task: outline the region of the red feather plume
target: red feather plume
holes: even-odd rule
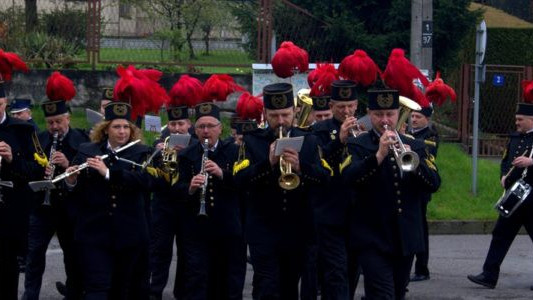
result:
[[[23,71],[28,73],[29,69],[24,61],[15,53],[10,52],[6,52],[0,49],[0,72],[2,79],[8,81],[12,79],[12,74],[14,70]]]
[[[405,50],[397,48],[392,50],[385,70],[381,75],[383,80],[388,87],[398,90],[401,95],[417,101],[422,107],[428,107],[429,102],[421,91],[414,85],[413,80],[419,79],[424,87],[428,86],[429,82],[425,76],[413,65],[410,62],[405,56]]]
[[[444,103],[448,96],[452,102],[456,102],[456,94],[453,88],[448,85],[444,83],[443,79],[440,76],[440,72],[437,72],[435,80],[431,83],[430,83],[426,89],[425,95],[428,100],[437,105],[440,106]]]
[[[132,112],[131,116],[132,120],[136,120],[138,116],[144,116],[148,110],[150,110],[151,106],[149,102],[153,94],[153,81],[145,76],[131,65],[126,68],[121,65],[117,67],[117,72],[120,78],[116,83],[114,89],[114,98],[119,101],[128,102],[132,107]]]
[[[339,75],[333,64],[317,64],[317,68],[315,74],[316,81],[314,82],[310,92],[310,96],[320,96],[327,95],[331,94],[331,85],[334,81],[339,79]]]
[[[203,95],[203,89],[201,81],[195,78],[188,75],[182,75],[178,81],[173,86],[169,93],[170,99],[168,106],[182,106],[184,105],[190,108],[201,102]]]
[[[263,107],[263,102],[260,97],[251,95],[249,92],[244,92],[239,98],[236,107],[236,112],[239,117],[243,120],[254,120],[260,123],[262,115],[264,106]]]
[[[206,101],[215,101],[213,100],[221,101],[225,101],[228,96],[232,93],[239,91],[245,91],[245,89],[239,85],[235,83],[232,77],[226,74],[215,74],[210,76],[204,84],[203,89],[203,99]]]
[[[533,80],[523,80],[521,83],[521,84],[523,91],[523,96],[524,102],[529,103],[533,103]]]
[[[359,85],[366,87],[372,85],[376,81],[378,73],[380,73],[380,70],[376,63],[369,57],[365,51],[361,50],[356,50],[353,54],[346,57],[342,60],[339,66],[339,73],[341,77],[354,81]]]
[[[51,74],[51,76],[47,79],[46,88],[46,94],[50,101],[57,101],[61,100],[68,101],[75,97],[76,93],[73,82],[70,79],[56,71]]]
[[[304,72],[308,70],[309,58],[307,51],[297,46],[293,43],[289,41],[285,41],[281,43],[279,50],[278,49],[273,57],[271,62],[274,73],[279,77],[284,78],[290,77],[294,75],[294,70],[297,69],[301,72]]]
[[[151,97],[145,100],[146,102],[146,112],[151,112],[155,114],[158,114],[161,107],[169,102],[169,97],[166,91],[158,82],[163,74],[161,71],[152,69],[141,69],[137,70],[131,65],[134,71],[134,75],[138,78],[142,80],[148,80],[148,85],[150,89],[151,93]]]

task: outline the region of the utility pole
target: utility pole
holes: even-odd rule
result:
[[[433,77],[433,66],[432,62],[433,46],[432,48],[433,40],[433,6],[432,0],[411,0],[411,28],[410,51],[410,61],[420,69],[427,70],[430,77]]]

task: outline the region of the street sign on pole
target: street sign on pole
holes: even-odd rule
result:
[[[485,81],[485,67],[483,63],[484,61],[486,50],[487,33],[485,20],[484,20],[477,26],[476,37],[476,44],[475,67],[475,82],[474,101],[473,124],[472,156],[472,193],[475,197],[477,193],[477,169],[479,134],[479,115],[480,93],[480,84]]]

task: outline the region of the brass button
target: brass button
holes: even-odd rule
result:
[[[213,192],[213,189],[209,189],[209,192]]]
[[[401,204],[401,200],[399,198],[397,201],[398,204]]]
[[[110,217],[111,216],[114,214],[111,212],[108,213]]]
[[[116,203],[112,203],[112,207],[115,208],[117,207],[117,204]]]
[[[209,175],[209,179],[212,179],[212,175]]]
[[[396,165],[391,166],[394,168],[392,169],[397,169]]]
[[[112,199],[116,199],[116,196],[114,195],[111,196]]]
[[[402,213],[402,209],[400,207],[398,210],[398,213]]]
[[[397,186],[399,185],[398,182],[394,182],[394,185]]]
[[[391,156],[390,161],[395,161],[395,159],[396,158],[392,157]]]
[[[210,200],[214,200],[214,197],[212,196],[210,196]]]
[[[286,211],[288,209],[285,207],[283,207],[283,211]]]
[[[58,196],[62,196],[62,193],[60,192],[59,191]]]
[[[287,203],[287,199],[283,199],[283,203]]]
[[[399,195],[402,193],[399,191],[396,192],[398,196]]]
[[[111,166],[113,166],[113,163],[111,162],[108,164]]]
[[[214,207],[214,203],[213,202],[209,204],[211,205],[209,206]]]

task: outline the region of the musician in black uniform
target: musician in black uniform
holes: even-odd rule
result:
[[[32,110],[33,106],[30,99],[24,98],[16,98],[11,101],[9,106],[9,110],[12,117],[20,119],[28,122],[33,125],[36,130],[38,133],[39,129],[32,117]]]
[[[313,101],[312,112],[311,111],[312,118],[314,123],[313,124],[318,122],[333,118],[333,114],[330,105],[329,106],[330,97],[326,96],[324,97],[312,97]]]
[[[398,122],[399,95],[396,90],[368,90],[369,114],[373,128],[366,133],[358,135],[356,139],[348,141],[349,155],[341,167],[341,173],[347,184],[355,186],[356,196],[351,216],[351,240],[354,250],[358,252],[364,276],[365,294],[368,299],[403,299],[409,279],[410,269],[414,254],[424,249],[422,222],[420,204],[423,194],[436,191],[441,183],[433,160],[427,156],[424,143],[393,132]],[[399,137],[406,147],[418,155],[420,163],[413,171],[407,171],[400,167],[390,147],[396,144]],[[393,130],[385,130],[385,124],[388,128]]]
[[[180,226],[181,215],[183,212],[183,202],[174,195],[169,187],[177,181],[178,173],[177,167],[174,174],[168,174],[166,183],[161,188],[154,192],[151,204],[152,218],[152,230],[150,250],[150,267],[151,271],[150,294],[153,299],[161,299],[163,291],[167,283],[170,265],[172,260],[173,248],[175,238],[178,251],[177,265],[175,283],[175,292],[180,292],[180,288],[176,286],[182,285],[184,281],[183,274],[183,260],[181,256],[182,240]],[[190,130],[192,126],[189,116],[187,106],[176,106],[167,108],[168,120],[167,126],[168,130],[168,134],[163,136],[154,142],[155,147],[164,151],[165,146],[164,141],[171,134],[190,134]],[[175,146],[172,150],[178,153],[184,148],[180,146]]]
[[[533,203],[531,200],[531,193],[526,200],[519,206],[515,212],[508,217],[499,216],[492,233],[492,238],[488,252],[483,267],[482,273],[475,275],[468,275],[468,279],[477,284],[490,288],[495,288],[499,275],[500,267],[511,245],[519,230],[523,225],[531,239],[533,240]],[[524,179],[526,183],[533,185],[533,173],[530,168],[533,164],[533,160],[530,157],[530,153],[533,143],[533,104],[529,103],[518,103],[515,119],[516,132],[512,133],[501,163],[500,183],[506,189],[510,188],[521,176],[525,167],[528,170],[527,175]],[[508,174],[512,167],[514,167],[513,171]]]
[[[185,267],[183,294],[183,299],[242,299],[246,267],[246,252],[241,221],[241,209],[233,179],[233,167],[238,155],[238,146],[234,143],[220,139],[222,128],[218,107],[211,103],[202,103],[195,106],[195,132],[199,139],[179,154],[179,181],[176,187],[178,192],[174,200],[185,199],[186,203],[182,214],[183,256]]]
[[[423,107],[421,111],[413,111],[410,116],[411,124],[408,132],[416,139],[423,141],[429,154],[436,158],[439,144],[439,137],[435,128],[431,122],[431,118],[433,111],[432,106]],[[431,198],[431,194],[429,193],[424,196],[424,201],[421,201],[424,239],[426,247],[424,251],[420,252],[415,255],[415,272],[409,281],[421,281],[430,279],[430,275],[428,267],[429,251],[429,241],[427,217],[427,206]]]
[[[343,184],[339,168],[346,155],[346,145],[348,138],[353,136],[350,131],[358,131],[356,123],[355,113],[357,109],[358,102],[355,82],[347,80],[340,80],[332,82],[332,94],[329,103],[333,118],[313,124],[313,132],[318,138],[322,151],[323,158],[331,168],[332,178],[328,187],[322,191],[322,195],[313,206],[317,228],[319,249],[318,254],[320,265],[323,271],[322,296],[328,299],[349,299],[349,292],[347,243],[349,239],[349,227],[348,218],[350,200],[354,197],[350,194],[354,191]],[[314,97],[312,103],[323,101],[328,101],[323,98]]]
[[[254,270],[253,289],[253,299],[296,299],[298,295],[298,281],[303,265],[305,248],[313,234],[313,225],[311,204],[319,189],[329,180],[329,171],[322,166],[318,152],[318,143],[315,136],[304,132],[292,126],[294,119],[294,102],[292,85],[285,83],[266,85],[263,90],[264,112],[265,119],[268,123],[268,129],[259,129],[244,135],[245,156],[235,165],[236,181],[241,188],[249,191],[250,195],[246,204],[246,220],[245,231]],[[279,137],[280,127],[283,137],[305,137],[300,152],[290,148],[285,148],[281,155],[276,155],[275,149],[276,141]],[[300,180],[299,186],[288,176],[282,180],[284,188],[280,186],[279,180],[281,175],[280,164],[281,157],[284,173],[288,173],[288,166],[292,167],[292,173],[297,174]]]
[[[0,81],[0,205],[0,298],[9,300],[18,298],[19,267],[17,261],[17,257],[26,243],[28,226],[30,201],[32,194],[28,187],[28,181],[37,180],[43,173],[43,167],[34,160],[34,156],[38,142],[33,126],[27,122],[11,117],[6,113],[7,100],[4,89],[4,83]],[[6,186],[6,181],[12,181],[13,187]]]
[[[105,120],[96,125],[91,135],[91,142],[80,145],[78,153],[67,171],[76,170],[80,164],[87,163],[88,167],[72,175],[65,180],[72,192],[71,201],[77,205],[77,218],[75,228],[75,241],[78,247],[83,275],[83,286],[86,299],[131,299],[148,297],[148,290],[146,295],[132,292],[143,286],[148,286],[149,282],[139,282],[134,276],[140,273],[139,266],[148,266],[148,259],[149,227],[146,211],[146,193],[151,189],[152,177],[142,169],[141,165],[151,153],[150,148],[138,143],[117,153],[120,148],[141,138],[141,131],[130,121],[131,105],[121,102],[112,102],[105,107]],[[107,154],[111,157],[104,160],[100,157]]]
[[[74,237],[73,228],[76,216],[73,205],[68,201],[66,187],[60,182],[56,188],[48,193],[42,192],[37,195],[38,202],[34,208],[30,217],[28,244],[28,253],[24,287],[25,285],[24,299],[38,299],[41,287],[42,279],[45,270],[46,252],[51,239],[56,232],[63,253],[67,282],[67,299],[77,299],[81,297],[81,274],[75,258]],[[49,101],[42,104],[46,122],[47,130],[39,133],[39,141],[45,152],[53,157],[48,157],[49,165],[41,176],[51,178],[64,172],[76,154],[81,143],[89,142],[89,138],[84,131],[70,127],[70,115],[65,101]],[[52,154],[51,147],[55,149]]]
[[[114,91],[113,87],[105,87],[103,90],[102,96],[100,100],[99,112],[103,115],[105,114],[105,108],[107,105],[108,104],[113,101],[114,97]]]

